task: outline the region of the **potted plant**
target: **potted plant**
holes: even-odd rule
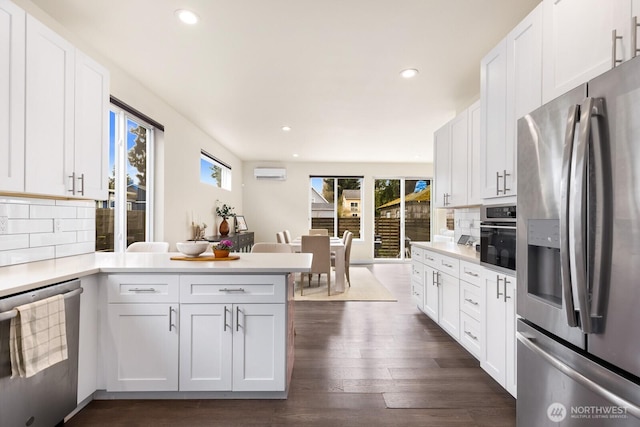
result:
[[[215,256],[215,258],[225,258],[229,257],[230,250],[233,246],[233,242],[229,240],[222,240],[214,245],[213,247],[213,251]]]
[[[221,236],[225,236],[229,234],[229,225],[226,218],[230,217],[235,216],[235,213],[233,212],[234,208],[228,205],[224,204],[223,203],[222,207],[216,207],[216,215],[223,218],[223,220],[219,227],[219,233]]]

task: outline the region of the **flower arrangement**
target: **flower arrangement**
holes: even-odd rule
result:
[[[228,205],[224,204],[223,203],[222,207],[216,207],[216,215],[226,220],[229,217],[235,216],[235,213],[233,212],[234,208]]]
[[[233,246],[233,242],[229,240],[223,240],[214,245],[214,248],[218,250],[228,250],[232,248]]]

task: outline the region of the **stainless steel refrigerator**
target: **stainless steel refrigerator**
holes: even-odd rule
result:
[[[517,427],[564,426],[640,426],[640,58],[635,58],[571,91],[518,120],[517,284],[518,343],[517,348]]]

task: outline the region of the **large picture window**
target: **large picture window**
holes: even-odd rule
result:
[[[153,152],[155,132],[160,130],[140,118],[114,104],[110,111],[109,166],[109,199],[96,202],[96,251],[111,252],[122,252],[133,242],[153,240],[152,196],[153,192]]]
[[[349,230],[354,234],[353,238],[360,238],[362,234],[362,189],[363,177],[342,177],[312,176],[310,180],[311,200],[311,221],[310,228],[326,228],[331,236],[342,237],[344,231]]]

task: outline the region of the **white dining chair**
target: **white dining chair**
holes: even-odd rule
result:
[[[169,242],[133,242],[127,247],[126,252],[153,252],[160,253],[169,251]]]
[[[315,235],[328,236],[328,230],[326,229],[309,229],[309,230],[308,234],[311,236]]]
[[[291,234],[289,230],[284,230],[283,233],[284,238],[284,242],[288,244],[292,242],[292,239]]]
[[[285,239],[284,234],[283,232],[277,232],[276,235],[276,242],[279,243],[286,243]]]
[[[301,253],[313,253],[311,269],[308,274],[309,286],[311,285],[311,278],[313,274],[318,274],[318,284],[319,286],[321,274],[326,273],[327,277],[328,295],[330,295],[331,279],[330,239],[328,235],[324,236],[314,235],[316,236],[301,236]],[[304,281],[303,279],[301,282],[301,295],[303,295]]]

